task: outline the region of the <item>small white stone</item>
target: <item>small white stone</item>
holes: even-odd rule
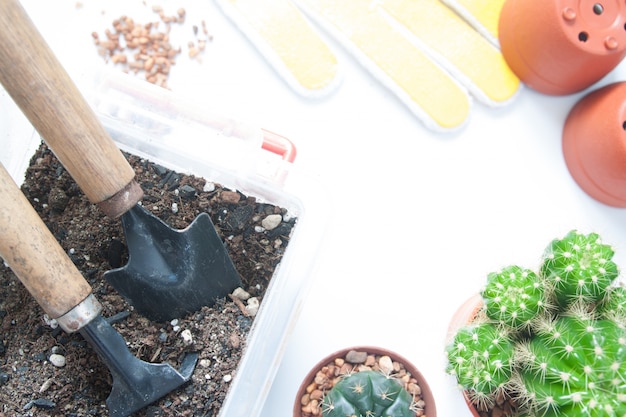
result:
[[[223,381],[228,383],[229,382],[232,380],[232,376],[229,374],[227,374],[223,376]]]
[[[205,192],[211,192],[215,190],[215,184],[211,182],[207,182],[204,187],[203,190]]]
[[[178,213],[179,209],[178,208],[178,204],[174,202],[175,203],[172,203],[171,209],[174,214]]]
[[[270,214],[272,215],[268,215],[265,219],[263,219],[261,223],[263,227],[267,230],[272,230],[276,228],[282,221],[282,216],[278,214]]]
[[[49,359],[50,363],[54,366],[60,368],[65,366],[66,364],[66,360],[65,356],[58,354],[52,354]]]
[[[186,329],[181,332],[181,336],[185,345],[189,345],[193,343],[193,337],[191,331],[188,329]]]
[[[178,324],[179,320],[178,319],[174,319],[170,321],[170,323],[172,326],[176,326]]]
[[[254,227],[255,232],[257,233],[261,233],[265,231],[265,228],[261,226],[258,226],[258,225]]]
[[[240,287],[238,287],[233,291],[232,295],[240,300],[245,301],[251,298],[250,294]]]
[[[257,313],[259,308],[259,302],[257,298],[256,297],[252,297],[247,300],[247,304],[245,308],[246,312],[252,317],[256,316]]]
[[[210,366],[211,362],[209,359],[201,359],[199,362],[199,366],[203,368],[208,368]]]
[[[54,319],[50,318],[47,314],[44,314],[43,319],[45,324],[50,327],[50,328],[55,329],[58,327],[58,323],[56,319]]]

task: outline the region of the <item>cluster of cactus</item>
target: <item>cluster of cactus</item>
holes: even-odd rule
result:
[[[390,376],[377,371],[366,370],[350,374],[341,379],[325,396],[322,402],[322,416],[327,417],[415,417],[416,413],[413,396],[405,389],[399,381]]]
[[[519,406],[517,413],[524,416],[556,417],[567,416],[626,417],[626,290],[616,282],[618,269],[612,258],[614,254],[612,247],[602,242],[598,233],[584,234],[572,230],[564,238],[553,240],[545,250],[537,273],[514,265],[488,275],[486,284],[481,293],[483,304],[476,317],[458,330],[446,349],[448,373],[455,376],[459,385],[478,408],[487,409],[503,394],[515,399]]]

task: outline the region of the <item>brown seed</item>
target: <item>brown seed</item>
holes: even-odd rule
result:
[[[121,63],[123,64],[127,63],[127,59],[126,55],[121,53],[116,53],[118,54],[114,54],[111,58],[111,61],[115,64]]]
[[[150,57],[144,61],[144,70],[149,72],[150,71],[153,69],[155,61],[155,59],[151,57]]]

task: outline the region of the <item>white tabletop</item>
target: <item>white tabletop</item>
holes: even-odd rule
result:
[[[385,88],[380,85],[337,45],[333,46],[343,65],[343,82],[334,94],[324,99],[304,99],[293,92],[210,0],[202,2],[179,1],[187,10],[188,24],[198,24],[204,19],[213,38],[200,62],[180,58],[168,81],[173,92],[288,137],[295,143],[298,153],[295,164],[327,187],[333,214],[317,260],[311,289],[289,341],[262,415],[266,417],[289,417],[297,387],[309,367],[331,351],[348,346],[366,344],[388,347],[413,361],[431,384],[440,416],[470,416],[452,380],[444,374],[444,341],[449,320],[460,303],[479,290],[487,274],[509,263],[535,268],[542,252],[551,239],[565,235],[571,229],[600,232],[606,242],[615,245],[617,265],[626,266],[626,210],[612,208],[594,201],[576,186],[568,172],[561,152],[561,131],[567,113],[585,92],[565,97],[550,97],[525,89],[508,105],[497,110],[474,102],[469,124],[454,134],[434,133],[426,128]],[[76,8],[76,0],[43,1],[22,0],[25,7],[67,70],[79,83],[103,63],[90,39],[93,30],[102,34],[114,18],[135,13],[155,19],[145,2],[91,0]],[[0,89],[0,161],[10,165],[22,135],[32,135],[32,129],[5,92]],[[626,68],[620,66],[599,84],[626,79]]]

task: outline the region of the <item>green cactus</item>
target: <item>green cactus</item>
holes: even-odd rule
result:
[[[400,382],[391,377],[375,371],[362,371],[353,373],[341,379],[325,396],[322,402],[322,416],[327,417],[415,417],[416,413],[412,395],[404,389]]]
[[[516,400],[519,407],[513,415],[535,417],[585,416],[590,417],[626,417],[626,287],[612,284],[618,275],[618,267],[613,261],[613,249],[602,242],[599,235],[593,233],[586,235],[571,230],[563,239],[554,239],[545,250],[537,273],[513,265],[487,277],[487,283],[481,294],[484,304],[477,317],[482,319],[460,328],[446,348],[448,373],[455,376],[459,385],[479,409],[488,409],[496,396],[502,394]],[[524,308],[519,308],[521,300]]]
[[[447,373],[455,375],[460,386],[467,390],[470,397],[474,402],[479,403],[483,406],[489,406],[493,404],[498,393],[506,389],[512,375],[514,346],[511,340],[491,323],[483,323],[465,326],[458,331],[452,343],[447,346],[446,353],[448,360]]]
[[[545,251],[540,269],[542,275],[553,288],[556,300],[560,306],[565,307],[576,301],[582,301],[589,304],[599,302],[604,298],[609,287],[618,274],[618,267],[611,259],[614,254],[612,247],[602,243],[600,236],[595,233],[585,235],[576,231],[571,231],[562,239],[554,239]]]
[[[606,320],[594,320],[575,317],[561,317],[525,344],[520,345],[516,356],[519,363],[521,379],[525,396],[532,399],[530,410],[536,415],[547,417],[570,416],[626,416],[626,383],[624,379],[626,372],[626,334],[616,323]]]
[[[544,299],[544,284],[537,274],[531,270],[522,268],[518,266],[508,266],[500,271],[488,274],[487,283],[481,294],[485,304],[485,312],[490,319],[516,330],[529,328],[534,318],[543,314],[546,309],[546,303]]]

